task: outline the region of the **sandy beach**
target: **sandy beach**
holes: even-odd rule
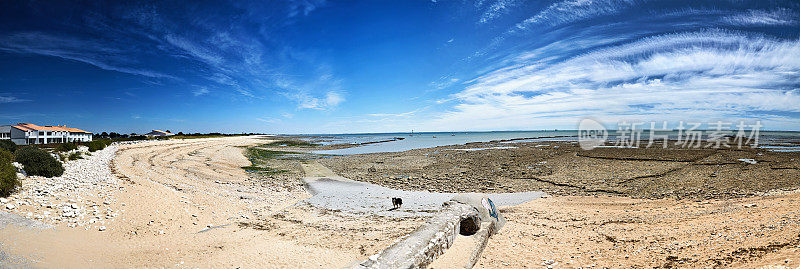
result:
[[[175,266],[198,267],[240,267],[245,268],[268,267],[342,267],[384,247],[419,224],[416,220],[392,221],[341,217],[301,206],[286,208],[309,196],[304,191],[272,190],[270,183],[251,180],[241,167],[249,165],[240,147],[264,142],[250,138],[225,138],[154,142],[120,146],[113,164],[115,172],[123,179],[119,189],[111,192],[108,207],[117,208],[119,213],[113,222],[105,223],[103,232],[98,230],[99,224],[70,228],[64,222],[51,229],[32,229],[7,226],[0,231],[3,251],[22,260],[23,264],[47,267],[171,267]],[[11,212],[23,215],[27,212],[37,210],[36,205],[18,207]]]
[[[297,156],[267,159],[266,164],[282,169],[282,173],[246,172],[242,167],[253,165],[245,155],[246,148],[270,141],[252,137],[233,137],[159,141],[116,146],[109,170],[116,180],[100,187],[77,189],[65,195],[81,209],[97,206],[113,211],[113,217],[91,222],[92,217],[74,221],[31,218],[32,223],[46,223],[53,228],[7,225],[0,229],[0,245],[9,262],[38,267],[142,267],[341,268],[379,252],[424,223],[425,217],[361,215],[329,210],[302,201],[312,196],[302,188],[302,177],[344,177],[398,189],[499,192],[543,190],[552,196],[500,209],[509,223],[492,238],[476,266],[480,268],[583,267],[755,267],[771,265],[792,268],[800,266],[800,223],[800,193],[790,190],[798,184],[793,153],[719,152],[654,153],[653,158],[673,158],[666,161],[586,157],[566,143],[557,147],[515,143],[515,148],[463,151],[455,149],[492,147],[481,143],[402,152],[321,158]],[[11,203],[21,204],[9,212],[19,216],[48,209],[21,194],[12,197]],[[639,187],[645,183],[620,184],[607,178],[616,171],[619,175],[663,183],[659,189]],[[547,181],[506,177],[504,173],[520,173],[522,167],[540,166],[547,172],[531,172]],[[701,172],[716,173],[710,180],[695,183],[682,173],[669,174],[680,164],[690,175]],[[717,186],[727,186],[733,173],[742,181],[735,189],[710,190]],[[753,155],[761,162],[751,166],[729,160]],[[692,184],[705,184],[715,180],[723,182],[698,192],[690,192]],[[447,182],[443,178],[454,173],[468,175]],[[37,181],[26,181],[23,189],[31,189]],[[676,181],[687,182],[672,188],[663,188]],[[617,151],[592,154],[629,154]],[[624,166],[598,162],[623,162]],[[365,179],[364,174],[384,175]],[[447,160],[465,162],[456,166]],[[714,161],[714,165],[692,165]],[[597,167],[590,172],[581,166]],[[663,175],[649,178],[649,173]],[[432,152],[446,155],[438,158]]]

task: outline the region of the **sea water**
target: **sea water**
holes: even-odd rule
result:
[[[322,154],[341,155],[373,153],[384,152],[399,152],[413,149],[428,148],[449,145],[457,145],[475,142],[485,142],[501,140],[528,138],[553,137],[577,137],[577,131],[503,131],[499,132],[437,132],[415,133],[391,133],[369,134],[349,134],[327,135],[307,135],[321,137],[326,140],[325,143],[360,143],[390,140],[397,138],[402,138],[402,140],[397,140],[371,144],[349,148],[333,150],[315,151],[314,153]]]
[[[375,133],[353,134],[312,134],[298,135],[316,143],[329,144],[347,143],[354,144],[392,140],[394,141],[377,143],[342,149],[313,151],[312,153],[332,155],[344,155],[389,152],[398,152],[415,149],[452,145],[460,145],[473,142],[483,142],[519,139],[511,141],[503,141],[506,144],[525,142],[564,141],[577,141],[577,130],[550,130],[548,131],[505,131],[483,132],[436,132],[414,133]],[[800,139],[800,132],[776,131],[761,131],[759,137],[759,147],[774,151],[800,151],[800,145],[796,144]],[[641,133],[642,147],[647,145],[650,132],[646,130]],[[676,139],[678,134],[676,131],[660,133],[668,135],[670,139]],[[611,130],[607,141],[616,141],[615,131]],[[708,130],[701,139],[707,139]],[[735,142],[731,141],[731,145],[735,146]]]

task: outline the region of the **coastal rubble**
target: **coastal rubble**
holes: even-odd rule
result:
[[[117,215],[117,210],[110,207],[113,198],[111,190],[120,188],[120,181],[115,177],[110,169],[109,164],[114,157],[117,147],[113,145],[102,150],[89,153],[84,147],[80,150],[84,152],[83,159],[68,161],[63,163],[65,170],[63,175],[59,177],[48,178],[37,176],[24,176],[21,187],[14,193],[1,201],[6,205],[2,209],[17,214],[26,218],[56,225],[66,223],[67,227],[84,227],[88,230],[91,225],[101,225],[113,220]]]

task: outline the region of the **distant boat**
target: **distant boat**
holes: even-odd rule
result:
[[[432,136],[432,138],[436,138],[436,136]]]
[[[451,136],[455,136],[455,134],[451,134]]]

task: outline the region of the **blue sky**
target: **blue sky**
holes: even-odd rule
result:
[[[474,1],[299,1],[163,1],[119,3],[51,1],[1,1],[0,15],[0,123],[64,124],[92,131],[143,132],[154,129],[190,132],[343,133],[362,132],[572,129],[582,117],[591,117],[613,123],[618,120],[715,122],[759,119],[769,129],[800,130],[800,4],[796,1],[721,1],[575,0],[562,1],[482,0]]]

